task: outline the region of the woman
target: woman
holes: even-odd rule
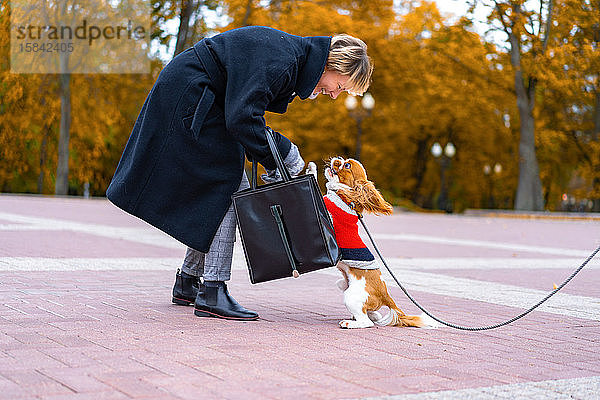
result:
[[[225,281],[229,280],[235,234],[235,218],[231,204],[231,195],[238,190],[249,187],[243,168],[245,156],[262,164],[267,171],[262,180],[272,181],[277,179],[276,167],[265,137],[264,111],[283,113],[296,95],[302,100],[324,94],[334,99],[343,91],[361,94],[369,87],[372,65],[363,42],[347,35],[328,37],[302,37],[265,27],[246,27],[229,31],[200,41],[174,58],[161,72],[142,108],[107,192],[107,197],[117,206],[162,230],[188,246],[181,274],[177,273],[172,302],[184,305],[195,303],[195,315],[230,319],[249,320],[258,319],[258,314],[241,306],[228,293]],[[305,166],[297,147],[281,134],[275,133],[277,146],[292,175],[298,175]],[[197,285],[202,275],[205,284]]]

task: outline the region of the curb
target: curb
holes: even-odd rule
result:
[[[472,209],[468,209],[464,211],[464,215],[470,216],[487,217],[502,218],[525,219],[538,219],[561,220],[575,220],[596,221],[600,222],[600,213],[580,213],[572,212],[574,213],[562,212],[544,212],[524,211],[502,210]]]

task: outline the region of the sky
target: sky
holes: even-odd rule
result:
[[[474,29],[479,35],[483,37],[485,36],[487,41],[493,41],[494,43],[501,44],[505,42],[506,38],[505,34],[500,32],[491,32],[486,35],[486,31],[490,28],[486,20],[491,10],[487,7],[480,4],[475,8],[474,19]],[[456,20],[462,16],[466,15],[468,7],[464,0],[434,0],[443,16],[448,17],[447,19],[451,22]],[[535,4],[538,0],[529,1],[530,4]]]
[[[467,6],[465,1],[459,0],[434,0],[437,4],[439,10],[444,14],[450,14],[454,15],[461,16],[465,14],[467,10]]]

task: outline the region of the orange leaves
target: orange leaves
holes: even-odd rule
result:
[[[348,33],[364,39],[376,66],[370,92],[376,101],[373,113],[362,121],[362,159],[376,185],[392,197],[406,198],[425,207],[433,206],[440,189],[440,166],[430,152],[431,144],[452,142],[458,149],[447,172],[450,197],[458,208],[487,206],[490,189],[498,204],[510,208],[517,185],[519,122],[514,91],[513,69],[501,43],[487,43],[473,31],[470,21],[464,18],[451,25],[439,12],[434,2],[423,1],[405,13],[396,15],[392,0],[343,0],[289,1],[229,0],[219,2],[231,22],[224,30],[245,25],[268,25],[300,36]],[[598,197],[599,188],[592,183],[600,179],[600,146],[592,138],[599,87],[600,61],[597,24],[600,18],[597,2],[574,0],[554,0],[554,11],[546,52],[541,51],[543,35],[534,36],[529,23],[540,19],[533,11],[516,12],[515,5],[523,6],[523,1],[497,1],[505,22],[513,21],[523,36],[522,69],[537,80],[535,117],[536,141],[542,179],[552,208],[552,195],[566,189],[570,181],[584,182],[577,192]],[[162,66],[153,60],[153,75],[72,75],[71,180],[72,190],[81,192],[84,181],[90,181],[92,194],[103,195],[145,98]],[[0,190],[35,191],[45,137],[47,141],[44,192],[53,192],[60,108],[56,75],[13,75],[2,69],[0,79]],[[314,160],[322,171],[322,161],[333,155],[355,156],[358,126],[344,106],[345,94],[335,101],[320,95],[315,101],[295,99],[285,115],[267,114],[268,124],[297,143],[305,160]],[[155,10],[155,21],[173,20],[180,2],[161,2],[165,7]],[[491,178],[483,173],[483,166],[502,164],[502,173]],[[8,43],[8,29],[1,29],[0,43]],[[489,8],[491,21],[500,15]],[[0,24],[7,25],[0,14]]]
[[[74,191],[81,191],[83,183],[94,178],[91,182],[94,195],[102,195],[111,178],[123,147],[146,95],[153,82],[149,76],[139,75],[71,75],[71,100],[70,181]],[[37,177],[43,169],[45,178],[43,193],[53,193],[54,183],[51,179],[56,171],[58,132],[61,115],[56,75],[18,75],[0,71],[0,91],[2,110],[0,118],[0,190],[22,192],[37,192]]]
[[[371,93],[375,99],[373,114],[362,121],[362,159],[379,187],[396,197],[419,198],[433,198],[439,189],[439,168],[429,150],[434,141],[454,142],[459,150],[449,172],[453,179],[451,189],[460,199],[462,206],[476,206],[482,197],[481,187],[485,178],[481,168],[486,163],[510,164],[514,145],[506,142],[507,130],[503,121],[503,114],[514,107],[511,91],[506,90],[507,73],[491,67],[496,61],[486,58],[490,50],[477,35],[465,29],[464,24],[448,26],[433,3],[424,2],[406,15],[394,15],[390,1],[363,2],[369,6],[361,10],[347,0],[321,2],[293,2],[288,11],[274,10],[253,3],[251,23],[257,18],[268,25],[301,35],[317,35],[344,32],[355,35],[365,40],[375,64]],[[321,167],[321,161],[334,155],[355,156],[358,125],[345,108],[343,95],[336,101],[321,96],[315,101],[295,101],[284,116],[267,115],[268,123],[298,144],[305,159],[315,161]],[[505,168],[507,179],[513,179],[514,169]],[[509,184],[503,197],[513,196]],[[231,26],[237,26],[239,19],[234,19]],[[238,11],[239,18],[246,14]]]

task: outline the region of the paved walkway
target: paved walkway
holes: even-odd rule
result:
[[[181,244],[103,201],[2,195],[0,199],[0,399],[358,399],[573,398],[598,400],[600,391],[600,258],[595,260],[546,305],[511,326],[475,334],[446,328],[431,330],[386,327],[357,330],[341,330],[337,321],[347,317],[340,292],[335,288],[338,273],[332,269],[265,284],[250,285],[241,249],[236,247],[231,293],[244,305],[261,313],[259,322],[234,322],[194,317],[192,308],[172,305],[169,298],[175,271],[186,252]],[[468,326],[495,323],[520,313],[562,281],[600,242],[600,222],[596,220],[537,219],[533,220],[409,213],[366,220],[395,271],[415,297],[441,318]],[[392,294],[406,313],[419,313],[389,279]]]

